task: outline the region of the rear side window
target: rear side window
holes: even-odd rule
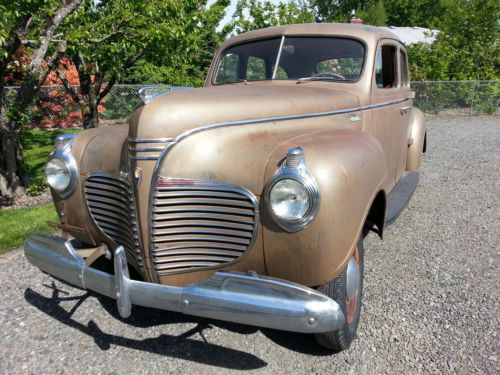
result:
[[[376,84],[378,88],[384,89],[388,89],[397,87],[398,82],[398,78],[397,71],[398,73],[397,56],[397,47],[389,45],[386,45],[379,48],[377,55],[375,73]]]
[[[400,52],[400,56],[401,76],[401,85],[406,86],[410,85],[409,84],[409,78],[407,61],[407,57],[406,53],[402,50]]]

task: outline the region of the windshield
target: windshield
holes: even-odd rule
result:
[[[250,42],[233,46],[225,50],[218,64],[213,84],[222,84],[246,81],[246,82],[262,80],[325,80],[343,82],[352,82],[358,80],[362,72],[364,60],[364,45],[360,42],[352,39],[336,37],[280,37]]]

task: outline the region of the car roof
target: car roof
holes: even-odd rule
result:
[[[239,44],[246,41],[265,38],[292,35],[338,36],[353,37],[362,40],[368,45],[375,44],[381,39],[392,39],[401,42],[397,35],[385,29],[374,26],[361,24],[339,23],[311,23],[309,24],[297,24],[266,28],[243,33],[230,38],[223,43],[221,48],[226,48],[231,45],[235,44]]]

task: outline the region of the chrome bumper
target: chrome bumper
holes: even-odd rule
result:
[[[132,304],[188,314],[196,316],[281,330],[305,333],[321,333],[337,329],[344,323],[344,315],[336,302],[324,295],[312,289],[295,283],[248,273],[216,271],[210,279],[203,282],[184,287],[177,287],[130,280],[124,249],[119,246],[114,255],[115,276],[86,266],[83,260],[70,243],[59,237],[41,234],[32,234],[24,246],[25,255],[29,262],[43,271],[72,284],[85,289],[89,289],[117,300],[118,307],[121,317],[130,316]]]

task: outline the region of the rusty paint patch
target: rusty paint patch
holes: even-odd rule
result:
[[[263,130],[264,131],[259,131],[248,135],[248,138],[251,143],[254,143],[262,140],[276,135],[276,133],[271,131]]]

